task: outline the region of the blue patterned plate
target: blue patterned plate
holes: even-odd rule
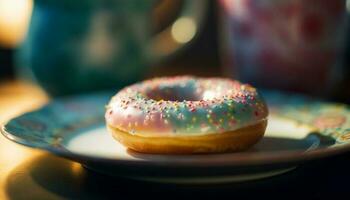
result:
[[[45,150],[80,163],[87,168],[107,174],[151,181],[182,183],[210,183],[240,181],[262,178],[283,173],[292,169],[298,164],[315,159],[333,155],[350,150],[350,111],[348,106],[344,105],[321,102],[302,96],[284,94],[277,92],[266,92],[262,93],[269,105],[270,111],[269,124],[264,138],[256,145],[248,151],[237,153],[214,154],[206,155],[160,155],[142,154],[128,150],[114,139],[106,130],[104,122],[104,107],[113,93],[102,93],[58,99],[38,110],[23,115],[11,120],[1,128],[2,135],[15,142],[28,146]]]

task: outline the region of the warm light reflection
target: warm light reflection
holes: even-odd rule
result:
[[[13,142],[9,140],[4,137],[0,137],[0,156],[1,160],[0,163],[1,167],[0,174],[0,185],[3,189],[8,183],[9,177],[13,177],[12,175],[14,171],[17,171],[16,175],[23,174],[19,172],[18,171],[18,167],[22,164],[35,159],[39,156],[43,154],[43,152],[38,150],[33,150],[23,146],[16,144]],[[3,192],[6,190],[0,190],[0,199],[8,199],[3,197],[7,195]],[[12,180],[16,179],[17,178],[12,178]]]
[[[190,18],[183,17],[176,20],[176,21],[172,26],[171,32],[174,39],[176,41],[179,43],[185,43],[190,41],[194,36],[197,30],[197,27],[194,21]]]
[[[45,92],[37,86],[33,84],[25,82],[14,81],[0,84],[0,109],[1,113],[0,118],[0,124],[7,122],[10,119],[26,112],[36,109],[40,107],[49,101],[49,98]]]
[[[78,175],[82,173],[83,169],[83,166],[82,168],[81,164],[74,162],[73,162],[71,166],[71,167],[73,174]]]
[[[8,140],[4,138],[0,139],[1,148],[0,146],[0,151],[1,161],[7,164],[2,166],[2,170],[9,169],[13,168],[19,164],[40,154],[42,152],[37,151],[37,152],[32,151],[32,152],[27,150],[26,147],[24,147],[17,145],[13,145],[13,142]]]
[[[28,24],[32,9],[33,4],[33,0],[0,0],[0,45],[9,47],[13,47],[22,41],[26,33]]]

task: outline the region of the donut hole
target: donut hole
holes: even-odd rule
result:
[[[149,90],[146,94],[147,97],[154,100],[158,101],[162,100],[167,101],[198,101],[202,99],[202,94],[197,94],[195,90],[193,88],[173,87],[165,87],[163,88],[159,88],[151,90]]]

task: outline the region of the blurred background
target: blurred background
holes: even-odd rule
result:
[[[9,85],[32,85],[40,87],[47,95],[53,97],[104,90],[117,90],[127,85],[150,77],[189,74],[201,76],[221,76],[235,78],[262,88],[273,89],[306,94],[329,100],[350,103],[350,58],[348,10],[350,4],[345,0],[315,0],[309,1],[295,0],[158,0],[143,2],[132,0],[128,1],[112,0],[90,0],[82,2],[63,0],[0,0],[0,88]]]

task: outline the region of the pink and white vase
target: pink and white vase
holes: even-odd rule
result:
[[[220,0],[223,20],[222,52],[225,69],[228,75],[259,86],[319,94],[324,94],[330,91],[341,77],[341,70],[342,60],[345,43],[346,9],[346,0]]]

